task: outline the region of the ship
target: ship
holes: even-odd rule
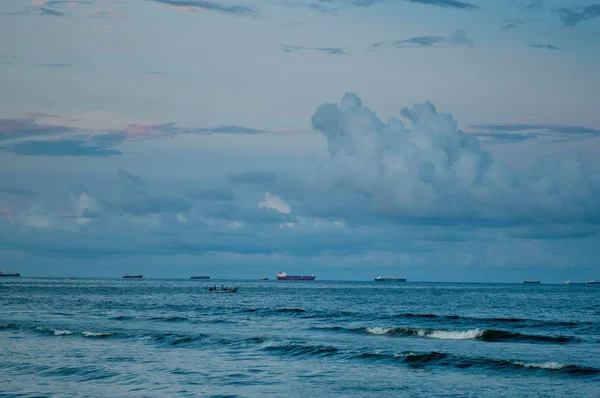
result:
[[[125,273],[127,274],[123,275],[123,278],[128,279],[139,279],[143,278],[143,275],[141,274],[129,274]]]
[[[384,281],[401,282],[406,282],[406,278],[390,277],[382,277],[378,275],[378,276],[374,278],[374,281]]]
[[[263,276],[258,279],[260,280],[268,280],[269,278],[265,276]]]
[[[590,280],[586,282],[588,283],[586,284],[591,285],[600,284],[600,281]]]
[[[2,271],[0,271],[0,277],[20,277],[20,273],[5,273]]]
[[[542,282],[538,280],[526,280],[522,283],[529,284],[539,284]]]
[[[191,278],[189,279],[210,279],[210,276],[201,274],[202,275],[198,275],[192,274]]]
[[[288,275],[285,273],[280,271],[276,276],[276,280],[299,280],[306,281],[311,280],[311,281],[315,279],[315,275],[313,274],[309,276],[297,275]]]

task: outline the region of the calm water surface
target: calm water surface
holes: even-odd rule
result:
[[[61,279],[0,279],[0,344],[1,396],[145,396],[149,397],[192,396],[316,396],[527,397],[600,397],[600,286],[338,282],[248,281]],[[207,289],[214,284],[241,287],[236,294],[213,294]]]

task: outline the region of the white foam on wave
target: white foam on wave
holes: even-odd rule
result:
[[[567,365],[556,362],[531,363],[517,362],[512,362],[516,365],[521,366],[527,368],[535,368],[552,370],[556,370],[561,369],[567,366]]]
[[[94,332],[82,332],[81,334],[85,337],[103,337],[112,336],[112,333]]]
[[[471,329],[473,330],[459,331],[455,331],[435,330],[425,334],[425,337],[433,338],[437,339],[454,340],[459,340],[474,339],[482,336],[485,331],[478,329]]]
[[[75,332],[67,330],[54,330],[53,333],[55,336],[68,335],[74,334]]]
[[[474,339],[480,337],[484,334],[485,330],[477,329],[468,330],[464,331],[442,330],[419,329],[403,328],[381,327],[372,327],[366,329],[367,333],[378,335],[396,334],[411,335],[415,335],[421,337],[437,339],[454,340],[459,340]]]
[[[367,333],[378,335],[384,335],[388,333],[393,330],[394,330],[394,328],[374,327],[372,328],[368,328],[366,329]]]

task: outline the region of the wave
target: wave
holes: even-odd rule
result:
[[[19,325],[12,323],[10,324],[6,324],[0,325],[0,330],[14,330],[19,328]]]
[[[306,312],[305,310],[298,308],[279,308],[281,309],[276,309],[275,312],[282,313],[301,313]]]
[[[133,320],[136,318],[132,316],[126,316],[120,315],[122,316],[119,316],[108,318],[112,320],[123,321]]]
[[[582,323],[570,321],[548,321],[532,319],[509,317],[494,317],[488,318],[453,315],[441,315],[426,313],[402,313],[400,314],[385,315],[381,317],[385,319],[408,318],[437,319],[459,320],[489,323],[525,323],[531,326],[580,326]]]
[[[48,370],[40,374],[45,376],[56,377],[76,377],[80,379],[80,381],[95,381],[119,376],[118,373],[105,369],[94,366],[90,366],[72,367],[64,366],[59,368]]]
[[[112,334],[114,333],[106,332],[91,332],[85,331],[80,334],[84,336],[84,337],[95,338],[106,338],[114,335]]]
[[[316,346],[297,344],[286,344],[284,345],[276,345],[264,347],[263,350],[268,352],[272,352],[285,355],[296,356],[302,356],[306,355],[311,356],[325,357],[332,356],[338,353],[339,351],[336,347],[330,346],[322,346],[320,345]]]
[[[379,327],[357,328],[347,328],[335,326],[333,327],[313,327],[313,329],[322,330],[365,333],[373,335],[394,336],[411,336],[436,339],[449,340],[478,340],[488,342],[515,342],[548,343],[563,344],[577,341],[575,337],[561,336],[533,335],[501,330],[487,329],[449,330],[422,328],[398,327]]]
[[[68,335],[74,334],[75,332],[67,330],[54,330],[53,333],[55,336]]]
[[[454,340],[460,340],[481,338],[487,331],[478,329],[475,329],[463,331],[441,330],[414,328],[399,328],[391,327],[387,328],[381,327],[374,327],[372,328],[366,328],[365,331],[370,334],[381,335],[395,336],[399,335],[404,336],[417,336],[437,339]]]
[[[162,317],[158,316],[160,317],[153,317],[149,319],[151,320],[165,322],[184,322],[189,320],[190,319],[186,317],[174,316],[168,316]]]
[[[307,311],[306,310],[299,308],[283,308],[269,309],[265,309],[249,308],[251,309],[246,309],[242,312],[259,313],[263,315],[280,314],[295,314],[304,313]]]
[[[208,338],[208,335],[203,334],[189,335],[184,335],[169,333],[165,333],[151,336],[151,341],[161,344],[173,346],[190,345]]]
[[[593,368],[582,366],[549,361],[547,362],[531,363],[520,361],[516,361],[486,358],[473,358],[433,351],[431,352],[412,352],[392,353],[372,353],[364,352],[350,356],[349,359],[370,360],[397,362],[404,364],[410,367],[414,367],[418,368],[439,366],[442,367],[451,367],[460,369],[477,368],[500,371],[545,371],[568,375],[583,376],[600,374],[600,369]]]

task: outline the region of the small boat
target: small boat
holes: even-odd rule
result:
[[[390,277],[381,277],[379,274],[375,279],[374,277],[374,281],[384,281],[401,282],[406,282],[406,278]]]
[[[588,280],[587,283],[589,285],[593,285],[600,284],[600,281],[590,280]]]
[[[269,278],[265,276],[263,276],[258,279],[260,280],[268,280]]]
[[[539,284],[542,282],[538,280],[526,280],[522,283],[529,284]]]
[[[74,277],[68,277],[68,280],[76,280],[76,278]]]
[[[191,278],[189,279],[210,279],[210,276],[201,274],[202,275],[198,275],[192,274]]]
[[[125,273],[127,274],[123,275],[123,278],[128,279],[139,279],[143,278],[143,275],[141,274],[129,274]]]
[[[0,277],[20,277],[20,273],[5,273],[2,271],[0,271]]]
[[[219,289],[215,286],[209,288],[209,292],[216,293],[233,293],[237,292],[238,288],[238,287],[229,288],[222,286],[221,289]]]

